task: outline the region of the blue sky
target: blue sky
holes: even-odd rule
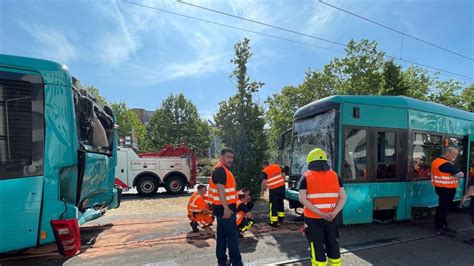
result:
[[[210,119],[217,109],[219,103],[235,93],[235,83],[229,76],[234,68],[230,60],[233,55],[233,45],[245,37],[250,38],[253,55],[248,67],[251,78],[266,84],[256,96],[263,102],[270,95],[277,92],[285,85],[297,85],[301,83],[308,68],[318,69],[340,54],[325,50],[274,39],[172,15],[129,4],[119,0],[76,0],[70,1],[48,0],[1,0],[0,5],[0,53],[45,58],[66,64],[74,75],[87,85],[98,87],[103,95],[111,102],[124,102],[130,107],[140,107],[152,110],[156,109],[164,98],[173,93],[183,93],[196,104],[201,115]],[[353,38],[357,40],[364,38],[378,41],[380,48],[392,56],[399,57],[401,52],[401,36],[312,0],[205,1],[189,0],[190,2],[344,43]],[[327,0],[328,2],[468,56],[474,57],[474,2],[469,0],[440,1],[390,0],[353,1]],[[334,49],[341,49],[331,44],[224,16],[178,3],[172,0],[151,1],[128,0],[146,5],[296,40]],[[474,77],[474,62],[409,39],[405,38],[402,58],[469,76]],[[459,79],[467,86],[474,81]]]

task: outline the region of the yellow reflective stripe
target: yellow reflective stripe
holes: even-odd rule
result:
[[[234,188],[227,188],[223,190],[226,192],[233,192],[237,190]],[[218,190],[215,188],[209,188],[210,193],[211,192],[218,193]]]
[[[322,198],[330,198],[337,197],[340,195],[337,193],[313,193],[311,194],[307,194],[307,199]]]
[[[280,173],[279,175],[269,178],[268,178],[267,182],[271,182],[278,179],[282,177],[282,176]]]
[[[226,200],[230,200],[235,199],[238,197],[235,195],[229,195],[231,196],[226,196]],[[215,196],[217,197],[209,197],[213,199],[214,199],[214,200],[219,202],[221,201],[219,196]]]
[[[281,218],[285,217],[285,212],[278,212],[278,217],[283,217]]]
[[[314,204],[314,205],[316,208],[321,209],[333,208],[337,205],[334,203],[332,204]]]
[[[453,176],[432,176],[432,178],[437,179],[441,179],[448,180],[455,179],[455,177]]]
[[[341,258],[336,259],[328,258],[329,265],[332,266],[340,266],[342,265],[342,261]]]
[[[310,242],[311,255],[311,259],[312,265],[316,265],[318,264],[316,260],[316,255],[313,242]]]
[[[283,180],[277,180],[279,181],[275,181],[271,183],[267,183],[267,186],[271,186],[281,183],[285,183],[285,181]]]

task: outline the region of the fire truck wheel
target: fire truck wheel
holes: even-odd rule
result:
[[[137,190],[139,195],[142,196],[150,196],[155,195],[158,189],[158,182],[155,177],[149,176],[143,176],[138,180],[137,185]]]
[[[170,176],[172,177],[167,178],[165,186],[165,190],[166,189],[168,193],[175,194],[179,194],[183,192],[186,184],[185,183],[182,177],[178,176]]]

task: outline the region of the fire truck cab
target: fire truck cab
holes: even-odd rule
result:
[[[135,186],[140,196],[150,196],[155,195],[159,187],[164,187],[168,193],[175,194],[179,194],[183,192],[186,187],[193,188],[196,183],[196,161],[194,152],[188,147],[176,145],[166,145],[163,149],[157,152],[138,154],[131,148],[120,147],[117,151],[117,162],[115,183],[126,190]]]

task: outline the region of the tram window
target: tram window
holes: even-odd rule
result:
[[[413,178],[429,178],[431,175],[431,163],[435,158],[440,156],[442,152],[442,137],[438,135],[435,135],[423,133],[414,133],[413,143],[412,166],[410,170],[410,176]]]
[[[396,135],[396,132],[378,132],[377,135],[377,179],[391,179],[397,177],[397,171],[396,173],[397,165]]]
[[[464,151],[465,147],[463,139],[459,138],[452,137],[448,138],[448,146],[454,147],[458,149],[458,155],[456,159],[453,163],[457,168],[461,169],[465,169],[465,165],[466,159],[465,153]]]
[[[344,134],[345,140],[344,155],[343,176],[345,181],[359,181],[366,180],[368,175],[367,152],[367,131],[362,129],[345,129]]]
[[[44,137],[44,120],[43,87],[38,83],[32,83],[28,81],[29,79],[36,80],[37,78],[25,75],[0,72],[0,179],[13,178],[18,178],[31,176],[42,175],[43,171]]]

